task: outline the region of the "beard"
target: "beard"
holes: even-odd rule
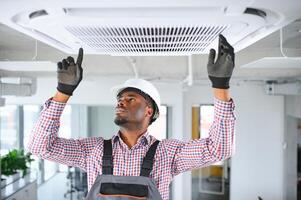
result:
[[[119,126],[122,125],[126,124],[128,121],[127,119],[123,118],[116,117],[114,120],[114,123]]]

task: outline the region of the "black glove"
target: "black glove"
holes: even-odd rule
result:
[[[217,58],[216,62],[214,63],[216,53],[214,49],[210,49],[210,52],[207,67],[208,75],[210,80],[211,80],[213,89],[214,88],[227,89],[229,88],[229,83],[234,67],[234,58],[235,60],[234,48],[228,43],[226,39],[223,35],[219,35],[218,55]]]
[[[74,61],[73,57],[69,56],[67,59],[63,59],[62,62],[58,62],[57,65],[57,73],[58,83],[57,90],[67,95],[71,96],[76,88],[79,84],[82,79],[83,73],[82,65],[83,55],[83,49],[81,48],[80,47],[76,63]]]

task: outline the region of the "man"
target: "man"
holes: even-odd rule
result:
[[[232,155],[234,143],[234,128],[235,118],[233,113],[234,105],[229,93],[229,82],[234,66],[234,48],[220,34],[217,60],[215,62],[215,51],[211,48],[207,67],[209,79],[211,80],[214,94],[214,119],[208,138],[188,141],[182,141],[174,139],[167,139],[159,142],[147,132],[148,126],[159,117],[160,97],[158,91],[150,82],[139,79],[130,79],[120,86],[114,88],[118,101],[115,111],[115,122],[120,128],[119,132],[109,140],[105,140],[101,137],[78,139],[66,139],[58,137],[59,119],[66,103],[82,79],[82,68],[83,50],[79,49],[79,53],[76,63],[71,56],[58,63],[58,85],[56,94],[47,101],[35,127],[28,147],[29,151],[43,158],[71,166],[75,166],[87,171],[89,192],[87,199],[135,199],[168,199],[169,191],[169,185],[175,175],[190,170],[210,165],[212,163],[228,158]]]

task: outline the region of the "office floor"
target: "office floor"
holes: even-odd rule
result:
[[[64,195],[64,194],[68,189],[66,176],[68,175],[65,173],[58,173],[55,175],[46,182],[39,186],[38,189],[38,200],[65,200]]]
[[[192,200],[229,200],[230,195],[229,194],[229,185],[227,182],[225,186],[225,190],[224,194],[215,194],[201,193],[199,190],[199,179],[197,178],[192,180]],[[210,191],[215,191],[219,189],[220,189],[221,185],[220,182],[209,181],[206,179],[205,179],[202,181],[202,185],[203,189]]]

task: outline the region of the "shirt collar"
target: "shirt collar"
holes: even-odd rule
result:
[[[147,145],[151,143],[151,137],[148,132],[147,130],[143,135],[140,136],[137,142],[138,145],[139,143],[145,145]],[[119,139],[122,140],[120,136],[121,132],[119,130],[118,133],[113,136],[112,139],[113,143],[117,143],[115,142],[119,141]]]

